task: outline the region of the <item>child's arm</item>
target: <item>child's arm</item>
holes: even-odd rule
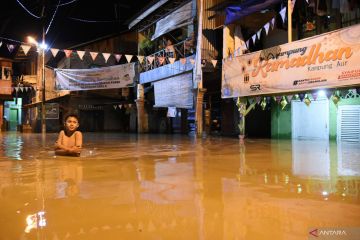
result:
[[[82,134],[80,131],[76,131],[75,136],[75,146],[80,149],[82,148],[83,139]]]
[[[74,134],[75,140],[75,146],[70,147],[68,150],[71,154],[72,153],[80,154],[82,146],[82,133],[80,131],[76,131]]]
[[[58,140],[55,143],[55,150],[58,150],[71,151],[72,148],[68,147],[67,146],[63,144],[65,135],[65,132],[62,130],[59,134]]]
[[[63,145],[62,146],[62,141],[64,133],[64,132],[65,131],[61,130],[58,136],[58,138],[56,142],[55,143],[55,149],[62,149]]]

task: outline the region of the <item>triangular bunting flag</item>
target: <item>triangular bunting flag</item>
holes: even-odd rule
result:
[[[333,94],[333,90],[329,89],[327,90],[326,91],[326,95],[329,100]]]
[[[206,59],[202,59],[201,62],[202,67],[205,67],[207,62]]]
[[[155,57],[153,56],[147,56],[146,58],[150,65],[151,64],[152,64],[154,60]]]
[[[51,48],[50,50],[54,58],[55,56],[56,58],[57,53],[58,55],[59,49]]]
[[[269,22],[265,24],[264,27],[266,34],[267,36],[269,31],[270,25],[270,23]]]
[[[138,55],[137,57],[140,63],[143,63],[144,57],[145,56],[142,56]]]
[[[184,65],[186,64],[187,59],[185,58],[180,58],[180,63]]]
[[[109,53],[102,53],[103,56],[105,60],[105,62],[106,64],[111,54]]]
[[[216,67],[218,60],[211,60],[212,63],[214,68]]]
[[[126,58],[128,63],[130,63],[133,56],[134,55],[125,55]]]
[[[277,103],[281,103],[280,102],[282,98],[282,96],[276,96],[275,98]]]
[[[249,40],[247,40],[245,44],[246,44],[247,49],[249,49]]]
[[[256,40],[256,35],[255,33],[252,37],[253,43],[254,45]]]
[[[0,48],[2,45],[2,41],[0,41]]]
[[[15,91],[18,92],[19,91],[19,87],[14,87]]]
[[[169,62],[172,64],[175,62],[176,58],[168,58]]]
[[[119,109],[122,109],[122,105],[120,104],[118,105]]]
[[[284,7],[280,12],[281,17],[283,21],[284,24],[285,22],[286,8],[287,7]]]
[[[98,52],[90,52],[90,54],[92,58],[92,59],[94,62],[98,54]]]
[[[20,87],[21,92],[25,91],[24,90],[24,87]]]
[[[165,57],[158,57],[159,64],[162,65],[163,65],[165,61]]]
[[[192,65],[196,64],[195,63],[195,59],[191,58],[189,60]]]
[[[21,47],[23,51],[25,54],[26,56],[29,51],[31,47],[30,45],[26,45],[22,44]]]
[[[313,100],[315,100],[316,102],[318,95],[318,94],[319,93],[315,92],[310,93],[312,94]]]
[[[305,97],[305,94],[304,93],[300,93],[298,94],[299,96],[300,101],[303,101]]]
[[[293,95],[287,95],[286,98],[289,103],[290,103],[293,98]]]
[[[114,54],[115,57],[117,62],[119,62],[122,56],[121,54]]]
[[[271,21],[271,28],[274,29],[275,23],[275,19],[274,17]]]
[[[262,98],[258,96],[257,98],[256,96],[256,103],[259,104],[260,103]]]
[[[85,53],[85,51],[77,51],[77,53],[80,59],[83,60],[83,57]]]
[[[293,13],[294,5],[295,7],[296,0],[291,0],[291,13]]]
[[[14,44],[7,44],[7,46],[8,50],[11,54],[13,50],[14,50],[15,46]]]
[[[69,58],[71,56],[72,50],[64,50],[66,57]]]
[[[259,40],[261,36],[262,27],[257,33],[257,36]]]
[[[114,109],[116,110],[118,106],[117,105],[113,105]]]

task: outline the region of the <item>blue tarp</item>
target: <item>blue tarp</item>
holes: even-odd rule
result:
[[[232,23],[240,19],[253,13],[258,12],[264,10],[270,6],[277,3],[279,3],[283,0],[246,0],[246,1],[238,5],[230,6],[226,8],[226,16],[225,25],[231,24]]]

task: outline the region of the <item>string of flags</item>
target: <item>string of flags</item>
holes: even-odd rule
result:
[[[125,58],[127,63],[129,63],[136,58],[139,63],[143,64],[145,60],[148,64],[152,65],[156,59],[158,61],[159,65],[163,65],[169,63],[174,64],[177,59],[172,57],[164,56],[156,56],[152,55],[146,56],[125,54],[101,52],[89,51],[79,50],[63,49],[63,50],[55,48],[51,48],[49,49],[54,59],[60,52],[64,52],[65,56],[69,58],[76,55],[83,61],[85,55],[89,54],[91,58],[94,62],[98,56],[101,55],[106,64],[112,55],[115,59],[118,64],[123,56]],[[28,44],[24,43],[20,43],[20,48],[26,56],[28,54],[33,45]],[[3,44],[8,50],[10,54],[16,49],[17,45],[8,43],[4,44],[0,40],[0,48]],[[210,61],[214,68],[215,68],[219,60],[213,59]],[[179,58],[181,64],[185,65],[187,62],[187,58]],[[195,63],[195,58],[190,58],[189,61],[193,66]],[[205,59],[202,60],[206,63]]]
[[[293,100],[299,100],[304,103],[308,106],[310,106],[311,102],[316,100],[320,98],[326,98],[333,101],[335,105],[342,99],[350,95],[354,98],[360,98],[360,87],[355,89],[348,89],[340,90],[326,89],[325,91],[321,92],[316,91],[308,93],[302,93],[285,95],[273,96],[264,96],[248,97],[247,100],[249,104],[255,103],[261,106],[262,110],[265,110],[268,105],[269,107],[272,102],[280,105],[283,111],[289,103]]]
[[[31,91],[36,89],[33,87],[0,87],[3,89],[11,89],[11,92],[15,90],[16,93],[20,92],[18,91],[22,92],[26,92]]]
[[[119,110],[123,108],[126,109],[133,107],[132,106],[132,104],[114,104],[113,107],[115,110],[118,109],[119,109]]]
[[[240,47],[236,50],[235,49],[234,54],[229,56],[228,59],[230,59],[233,57],[239,56],[242,52],[243,47],[246,47],[246,49],[249,49],[250,45],[250,43],[255,44],[256,40],[260,40],[262,32],[265,30],[266,37],[269,33],[270,29],[273,30],[275,26],[275,17],[273,17],[269,22],[265,23],[265,25],[261,27],[258,31],[256,31],[254,35],[253,35],[246,41],[245,41],[244,45]],[[279,15],[280,15],[283,22],[284,23],[285,23],[286,13],[287,7],[285,7],[280,10]],[[296,0],[293,0],[291,3],[292,7],[291,12],[292,10]]]

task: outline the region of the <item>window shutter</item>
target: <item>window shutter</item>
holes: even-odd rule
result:
[[[360,106],[358,105],[350,105],[346,106],[339,106],[338,118],[337,125],[337,136],[338,140],[353,142],[360,142]]]

